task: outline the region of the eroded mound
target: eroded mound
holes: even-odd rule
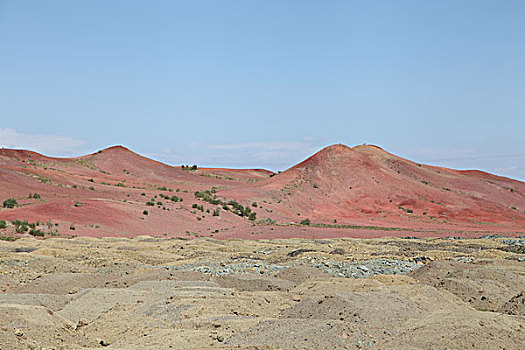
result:
[[[419,240],[390,238],[374,240],[333,239],[329,240],[216,241],[206,239],[184,240],[142,237],[133,239],[22,239],[15,242],[0,242],[0,345],[9,349],[84,349],[106,348],[125,349],[307,349],[311,348],[356,349],[464,349],[520,349],[525,340],[523,307],[525,279],[525,258],[522,253],[494,249],[506,245],[501,238],[470,240],[423,239]]]

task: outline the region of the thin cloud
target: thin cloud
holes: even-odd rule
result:
[[[86,141],[76,139],[69,137],[50,135],[28,134],[20,133],[13,129],[7,128],[0,128],[0,147],[6,148],[25,149],[33,150],[39,152],[50,155],[69,155],[79,153],[80,147],[86,145]]]
[[[250,143],[225,144],[210,145],[209,148],[214,149],[221,149],[225,150],[242,149],[252,148],[265,149],[295,149],[303,147],[305,143],[297,142],[254,142]]]

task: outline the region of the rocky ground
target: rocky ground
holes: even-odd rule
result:
[[[205,348],[244,349],[522,349],[525,342],[525,239],[490,236],[483,239],[428,238],[421,239],[403,238],[359,239],[341,238],[317,240],[234,240],[143,238],[53,238],[42,240],[26,237],[13,242],[0,241],[0,349],[201,349]]]

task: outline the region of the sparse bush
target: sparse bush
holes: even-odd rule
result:
[[[258,207],[258,206],[257,202],[253,202],[252,205],[252,207]]]
[[[8,226],[7,225],[6,221],[2,220],[0,220],[0,229],[4,229]]]
[[[89,189],[90,190],[94,191],[96,189],[92,186],[90,186]]]
[[[29,222],[28,224],[27,220],[22,221],[18,220],[13,220],[12,223],[15,227],[15,231],[18,233],[22,233],[28,231],[29,227]]]
[[[276,224],[276,220],[274,220],[270,218],[265,218],[267,219],[262,219],[258,221],[259,224],[268,225],[272,225]]]
[[[73,222],[71,225],[70,223],[70,230],[75,230],[75,226]]]
[[[309,226],[311,223],[309,219],[308,218],[303,220],[299,223],[302,225],[305,225]]]
[[[141,193],[141,196],[145,196],[146,194],[145,193]]]
[[[74,206],[77,207],[81,207],[83,204],[81,202],[77,201],[75,201]]]
[[[7,198],[3,203],[3,207],[6,208],[14,208],[19,203],[13,198]]]
[[[146,204],[146,206],[153,206],[156,204],[152,201],[148,201]]]
[[[95,179],[91,178],[87,180],[90,182],[94,182],[94,180]]]
[[[195,164],[191,166],[187,165],[182,165],[181,168],[182,170],[187,171],[195,171],[199,168]]]
[[[203,212],[204,211],[204,207],[202,205],[194,204],[193,203],[192,208],[197,209]]]
[[[212,215],[215,216],[219,216],[219,214],[220,210],[218,208],[214,210]]]
[[[44,237],[45,233],[42,231],[38,229],[32,228],[29,232],[30,235],[40,237]]]
[[[149,214],[148,210],[144,210],[143,213],[143,215],[148,215]]]

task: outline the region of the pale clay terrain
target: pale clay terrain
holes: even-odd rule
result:
[[[415,239],[385,238],[381,239],[269,240],[265,241],[196,239],[191,240],[142,237],[132,238],[53,238],[42,240],[27,237],[14,242],[0,242],[0,349],[199,349],[208,348],[235,349],[522,349],[525,342],[525,261],[522,240],[506,241],[502,238],[472,239]]]

